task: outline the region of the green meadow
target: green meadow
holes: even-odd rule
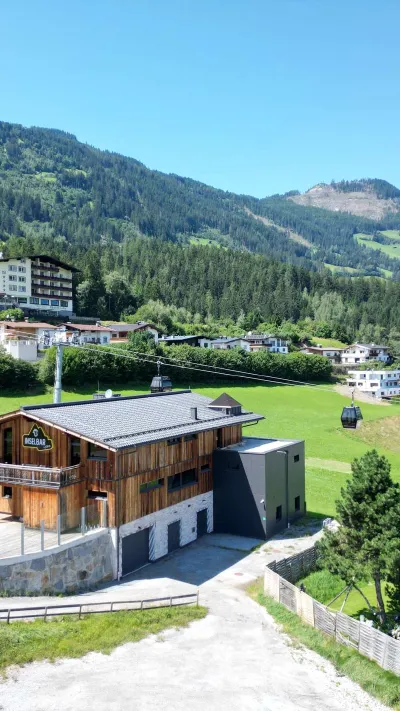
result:
[[[246,436],[304,439],[306,447],[306,498],[308,511],[323,516],[330,516],[335,514],[335,502],[349,474],[351,461],[375,446],[391,462],[393,479],[400,481],[400,407],[396,405],[385,406],[360,402],[364,419],[360,429],[355,431],[342,430],[340,419],[342,409],[350,400],[335,392],[330,384],[312,387],[261,385],[237,385],[229,382],[223,385],[207,387],[192,386],[193,390],[208,396],[215,397],[226,390],[247,409],[262,415],[266,418],[256,425],[243,429]],[[33,394],[15,393],[4,393],[0,399],[0,414],[17,409],[22,405],[52,403],[52,390],[47,388],[46,392]],[[92,398],[94,387],[63,391],[63,401]],[[149,392],[146,385],[125,389],[116,386],[114,390],[124,395],[130,395]]]

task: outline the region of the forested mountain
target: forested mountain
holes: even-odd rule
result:
[[[321,270],[327,264],[336,269],[351,268],[353,273],[379,276],[391,274],[393,279],[400,278],[399,261],[381,251],[368,249],[353,237],[358,233],[372,234],[390,227],[400,228],[400,217],[392,213],[377,220],[295,204],[296,195],[275,196],[261,200],[218,190],[190,179],[150,170],[134,159],[100,150],[79,142],[73,135],[56,130],[24,127],[2,122],[0,126],[0,237],[4,253],[48,252],[83,265],[88,247],[101,248],[111,244],[120,249],[132,239],[145,237],[185,245],[195,242],[257,253],[314,270]],[[396,189],[382,181],[373,181],[376,190],[391,200],[397,200]],[[343,194],[358,193],[339,185],[334,191]]]
[[[400,208],[400,190],[386,181],[378,179],[362,179],[350,181],[343,180],[337,183],[332,181],[329,185],[325,184],[319,184],[302,194],[296,191],[286,197],[300,205],[311,206],[349,213],[362,217],[384,222],[389,219],[390,225],[390,215],[392,215],[393,221],[398,224]]]

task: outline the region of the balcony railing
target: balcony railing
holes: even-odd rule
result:
[[[8,484],[21,484],[27,486],[51,488],[59,488],[68,484],[81,480],[82,476],[81,471],[81,464],[63,468],[56,468],[26,465],[20,465],[0,463],[0,482]]]

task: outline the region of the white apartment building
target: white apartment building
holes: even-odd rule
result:
[[[387,363],[390,361],[389,347],[375,344],[361,344],[357,343],[350,346],[342,351],[341,362],[344,364],[354,364],[377,360]]]
[[[347,383],[349,387],[354,388],[371,396],[377,399],[388,398],[400,395],[400,370],[376,370],[374,371],[349,371],[349,376]]]
[[[266,350],[273,353],[278,353],[287,354],[289,351],[289,342],[283,338],[268,334],[254,334],[250,331],[245,338],[248,343],[251,351]]]
[[[14,300],[20,308],[27,310],[31,309],[41,311],[68,315],[73,312],[72,288],[72,273],[79,270],[54,258],[46,255],[37,255],[28,257],[0,259],[0,294]]]

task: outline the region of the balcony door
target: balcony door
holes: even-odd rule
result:
[[[3,430],[3,463],[12,464],[13,462],[13,429],[14,428],[10,427]]]

